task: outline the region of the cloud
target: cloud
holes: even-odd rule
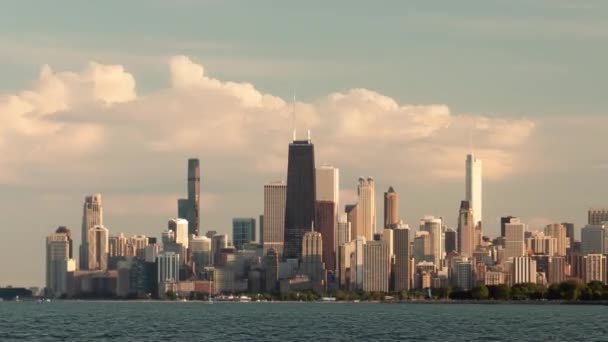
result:
[[[0,96],[1,127],[0,132],[0,152],[8,156],[0,165],[0,182],[10,183],[32,175],[31,166],[53,171],[57,182],[71,182],[66,175],[95,178],[99,181],[123,182],[129,186],[139,178],[136,174],[119,177],[111,170],[131,170],[148,167],[148,171],[163,177],[162,170],[153,171],[159,160],[176,157],[200,155],[211,177],[241,184],[255,180],[285,177],[287,147],[291,134],[293,105],[274,95],[262,92],[252,84],[244,82],[228,82],[208,77],[204,66],[185,56],[175,56],[169,59],[170,87],[137,96],[135,77],[119,65],[108,65],[92,62],[81,72],[55,72],[48,66],[43,67],[39,77],[29,90]],[[302,139],[304,129],[311,129],[318,160],[330,162],[338,167],[378,178],[403,179],[403,173],[422,179],[449,181],[462,178],[465,155],[469,150],[472,135],[476,154],[484,161],[484,175],[490,179],[502,179],[520,171],[514,165],[521,162],[521,153],[535,129],[535,123],[525,119],[509,119],[452,112],[445,104],[401,104],[394,99],[369,89],[357,88],[330,94],[310,103],[297,102],[295,106],[298,135]]]

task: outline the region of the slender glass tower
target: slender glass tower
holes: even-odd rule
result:
[[[289,145],[288,158],[287,187],[285,218],[284,258],[300,258],[302,249],[302,240],[305,232],[313,230],[313,223],[315,215],[316,186],[315,177],[314,147],[309,136],[308,140],[296,140],[294,135],[294,141]]]
[[[474,225],[481,227],[482,217],[482,161],[475,158],[474,154],[468,154],[466,161],[466,201],[468,201],[473,212]]]
[[[188,167],[187,182],[188,198],[178,200],[178,217],[187,220],[189,225],[188,235],[192,235],[199,236],[200,218],[200,168],[199,159],[193,158],[188,160]]]

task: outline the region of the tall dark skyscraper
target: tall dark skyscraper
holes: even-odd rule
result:
[[[178,217],[188,220],[188,235],[199,235],[200,219],[200,172],[199,159],[193,158],[188,160],[188,198],[178,200]]]
[[[287,187],[284,239],[284,258],[300,258],[302,249],[302,240],[304,233],[312,230],[315,213],[316,188],[315,175],[314,146],[310,140],[295,140],[289,145],[288,158]]]

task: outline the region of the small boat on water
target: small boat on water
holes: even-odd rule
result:
[[[238,302],[250,302],[251,300],[251,298],[247,296],[241,296],[239,297],[238,298]]]

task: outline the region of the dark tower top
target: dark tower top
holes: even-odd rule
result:
[[[188,159],[188,199],[190,210],[188,217],[187,216],[189,230],[188,234],[198,236],[199,232],[200,220],[200,168],[198,159],[192,158],[194,159]]]
[[[316,197],[315,188],[315,176],[314,145],[307,140],[297,140],[289,145],[288,160],[286,206],[284,240],[284,258],[299,258],[301,254],[302,239],[305,233],[312,230],[315,213],[315,201]]]

